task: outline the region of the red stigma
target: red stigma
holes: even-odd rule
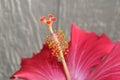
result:
[[[55,22],[57,21],[57,18],[53,17],[52,16],[52,21]]]
[[[46,20],[46,16],[42,16],[40,19],[41,22],[44,22],[42,21]]]
[[[46,24],[50,25],[48,24],[51,24],[51,22],[52,21],[48,20],[47,19]]]

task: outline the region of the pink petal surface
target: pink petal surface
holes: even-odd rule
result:
[[[60,79],[65,80],[65,76],[63,72],[61,63],[57,62],[56,58],[51,56],[51,54],[50,50],[49,50],[47,45],[44,45],[44,46],[40,53],[34,54],[32,58],[23,58],[22,61],[21,65],[21,69],[14,74],[11,78],[22,78],[26,80],[62,80]]]
[[[103,61],[103,63],[99,65],[99,67],[92,72],[88,77],[88,79],[93,80],[120,80],[120,42],[116,43],[116,45],[112,51],[111,51],[109,55],[105,61],[104,63]]]
[[[110,39],[104,34],[100,36],[96,35],[94,32],[89,33],[84,30],[79,29],[79,27],[78,27],[74,24],[72,24],[71,40],[70,45],[70,52],[67,56],[66,58],[70,72],[72,79],[73,80],[83,80],[88,76],[92,66],[95,66],[101,63],[102,59],[103,56],[108,54],[114,46],[114,45]]]

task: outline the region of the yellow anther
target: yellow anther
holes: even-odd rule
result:
[[[58,30],[58,33],[63,33],[62,30]]]
[[[57,32],[55,28],[54,30],[55,34]]]
[[[57,30],[59,31],[56,31],[56,34],[57,37],[56,37],[58,41],[58,42],[55,40],[53,36],[46,36],[46,41],[49,47],[52,51],[52,55],[55,56],[61,52],[59,51],[62,51],[64,55],[65,54],[69,52],[65,50],[68,48],[68,43],[65,39],[65,37],[62,31],[61,30]],[[61,33],[59,34],[57,34],[57,33]],[[55,33],[54,32],[54,34],[55,34]]]

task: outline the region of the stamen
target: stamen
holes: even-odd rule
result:
[[[53,16],[55,15],[50,14],[48,15],[49,19],[47,21],[45,16],[44,16],[40,18],[40,21],[45,23],[45,25],[46,23],[51,33],[51,35],[50,36],[46,36],[46,42],[48,45],[48,46],[52,53],[51,52],[52,55],[57,57],[59,62],[61,61],[63,65],[64,70],[66,75],[67,80],[71,80],[71,78],[68,70],[67,65],[65,61],[64,55],[68,53],[69,52],[68,47],[68,43],[65,39],[65,36],[63,32],[61,31],[63,30],[57,30],[59,31],[54,30],[53,32],[52,25],[54,21],[55,23],[57,19]]]
[[[55,41],[52,35],[51,36],[46,36],[46,41],[50,49],[51,49],[52,53],[53,56],[57,56],[60,52],[61,49],[64,55],[68,53],[68,42],[65,40],[65,36],[63,32],[61,32],[60,30],[57,31],[53,33],[57,35],[55,36],[57,38],[58,42]],[[59,42],[59,43],[58,43]],[[56,51],[55,51],[56,50]]]

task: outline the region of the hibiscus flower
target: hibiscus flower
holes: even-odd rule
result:
[[[94,32],[87,32],[84,30],[82,30],[74,24],[72,24],[71,35],[70,43],[69,41],[68,44],[64,38],[64,34],[60,31],[53,31],[52,29],[52,25],[56,20],[56,19],[53,15],[49,15],[49,20],[46,20],[46,18],[44,15],[40,20],[43,22],[47,24],[49,29],[50,29],[51,35],[46,38],[46,42],[43,46],[42,50],[40,52],[36,53],[33,54],[32,58],[22,58],[21,67],[17,72],[12,75],[11,79],[17,78],[21,78],[25,80],[120,80],[120,42],[114,43],[113,43],[111,39],[110,39],[104,34],[103,34],[100,36],[99,36]]]

